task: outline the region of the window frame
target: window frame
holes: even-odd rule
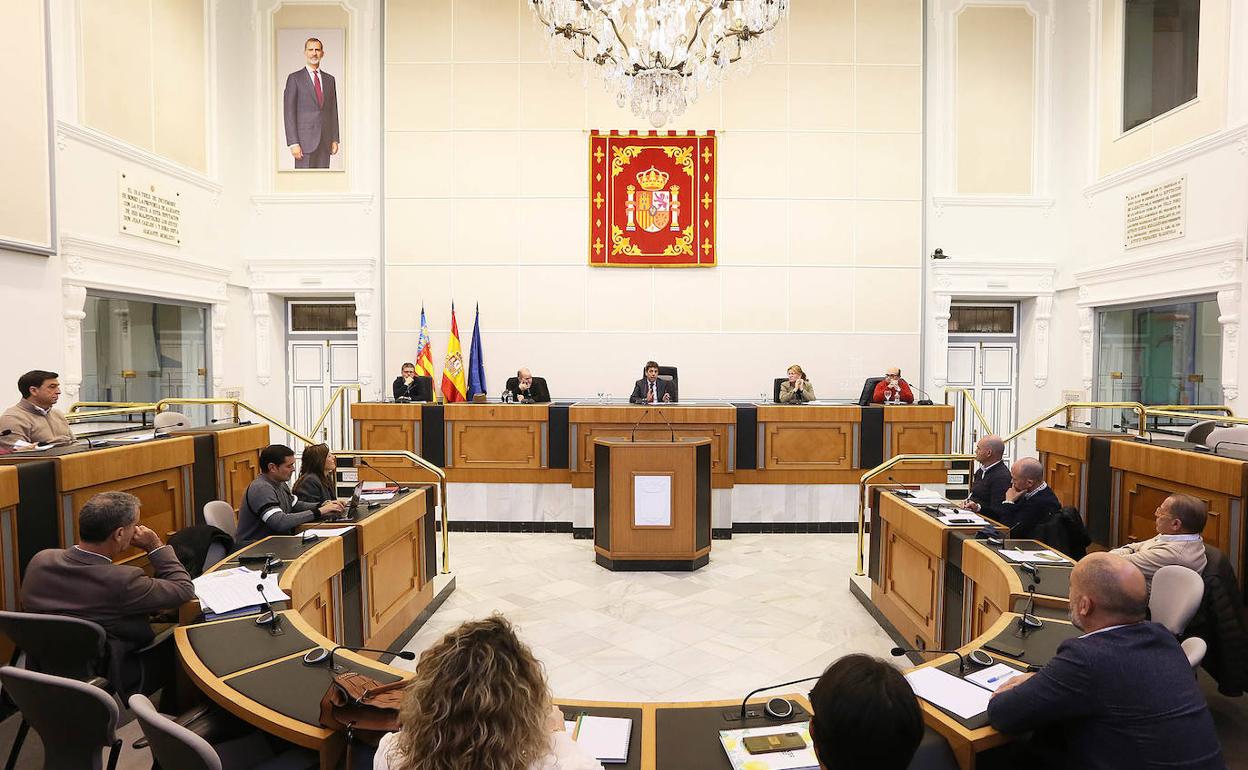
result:
[[[1126,40],[1127,17],[1126,10],[1126,0],[1111,0],[1117,3],[1120,14],[1120,23],[1117,30],[1119,56],[1117,94],[1117,106],[1115,128],[1115,142],[1138,132],[1152,127],[1158,122],[1196,105],[1201,102],[1200,76],[1201,44],[1205,37],[1198,37],[1196,62],[1197,70],[1197,92],[1195,97],[1128,129],[1124,129],[1126,98],[1125,94],[1127,73],[1126,68],[1127,51]],[[1202,3],[1198,19],[1198,26],[1202,20],[1204,4]]]

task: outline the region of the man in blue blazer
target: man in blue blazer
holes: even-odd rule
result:
[[[309,38],[305,43],[306,67],[290,74],[287,79],[283,97],[286,140],[297,169],[329,169],[331,155],[337,154],[340,140],[335,77],[321,71],[320,64],[323,57],[323,44],[316,38]]]
[[[961,507],[977,512],[995,520],[1001,521],[1002,509],[1007,492],[1012,483],[1010,468],[1003,463],[1004,441],[997,435],[985,435],[978,440],[975,447],[975,457],[980,469],[975,472],[968,499],[962,502]]]
[[[992,727],[1009,734],[1038,730],[1035,743],[1063,758],[1042,766],[1108,770],[1112,768],[1210,770],[1226,767],[1206,702],[1185,655],[1174,635],[1161,625],[1146,621],[1147,589],[1142,572],[1121,557],[1102,552],[1090,554],[1078,563],[1071,574],[1069,596],[1071,621],[1084,635],[1061,642],[1056,654],[1039,672],[1012,678],[991,697],[987,714]]]
[[[644,371],[645,376],[637,381],[630,397],[630,402],[636,404],[670,403],[675,400],[671,383],[658,377],[658,364],[653,361],[648,361],[645,366]]]

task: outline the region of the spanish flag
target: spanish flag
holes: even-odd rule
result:
[[[432,380],[435,374],[431,349],[431,336],[428,329],[425,310],[422,304],[420,324],[420,332],[418,340],[418,350],[415,362],[417,376],[427,376]]]
[[[465,378],[464,364],[459,337],[454,305],[452,305],[450,337],[448,343],[448,350],[444,365],[441,385],[441,389],[446,403],[462,402],[467,400],[467,388]]]

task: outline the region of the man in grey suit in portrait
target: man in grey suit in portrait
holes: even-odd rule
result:
[[[304,52],[307,66],[290,74],[287,79],[283,97],[285,134],[288,147],[294,159],[296,169],[329,169],[331,156],[337,154],[340,140],[335,77],[321,71],[320,64],[324,54],[323,45],[318,38],[309,38],[305,43]]]

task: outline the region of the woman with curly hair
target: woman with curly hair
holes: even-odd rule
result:
[[[542,667],[505,618],[497,614],[488,618],[464,623],[422,654],[400,709],[400,731],[383,736],[375,756],[374,770],[602,770],[602,766],[573,741],[564,728],[564,715],[553,704]]]

